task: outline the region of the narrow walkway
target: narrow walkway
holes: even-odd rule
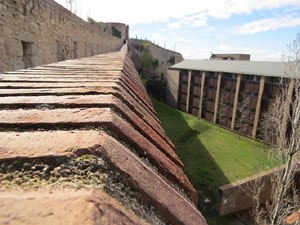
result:
[[[73,211],[79,218],[88,220],[92,224],[109,224],[117,222],[116,224],[145,224],[144,220],[153,224],[161,224],[138,212],[142,211],[126,205],[120,198],[115,196],[116,187],[108,185],[108,173],[98,177],[94,183],[100,182],[98,186],[86,189],[72,181],[81,175],[78,171],[67,166],[79,163],[71,160],[96,161],[103,160],[108,166],[101,170],[115,174],[120,174],[125,186],[141,195],[143,200],[154,207],[156,212],[164,217],[160,220],[175,224],[207,224],[201,214],[194,206],[197,202],[197,193],[184,173],[182,163],[176,155],[174,146],[163,130],[154,110],[151,102],[127,53],[127,45],[121,51],[85,58],[65,61],[29,69],[0,74],[0,161],[1,165],[0,182],[0,223],[22,220],[29,224],[38,224],[48,213],[51,218],[51,224],[79,224],[81,220],[70,220]],[[34,181],[31,186],[20,178],[28,166],[30,174],[38,176],[42,173],[46,174],[41,181]],[[63,177],[71,177],[66,190],[57,187],[57,182],[61,180],[61,175],[55,177],[51,176],[62,168],[66,168]],[[88,170],[87,176],[91,177],[101,169]],[[98,159],[85,159],[83,155],[94,155]],[[91,204],[89,202],[98,203],[85,210],[82,206]],[[46,200],[49,207],[41,207]],[[90,218],[90,212],[97,212],[93,214],[94,219]],[[54,209],[60,202],[63,206]],[[22,205],[27,210],[18,210]],[[79,201],[68,201],[75,198]],[[112,191],[107,191],[104,186]],[[65,218],[64,213],[69,214]],[[134,211],[135,215],[128,208]]]

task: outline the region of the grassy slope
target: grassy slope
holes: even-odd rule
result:
[[[176,146],[176,152],[185,165],[185,171],[195,188],[202,191],[214,201],[216,200],[217,188],[222,185],[236,181],[270,168],[267,150],[263,150],[265,146],[263,144],[248,138],[242,137],[240,141],[237,134],[221,128],[215,125],[206,122],[197,118],[192,115],[184,113],[178,110],[161,103],[154,99],[152,99],[155,109],[162,124],[167,134]]]
[[[167,134],[176,146],[176,152],[185,165],[185,169],[196,189],[204,185],[216,188],[227,183],[230,183],[246,177],[260,172],[269,168],[269,163],[267,150],[263,150],[263,144],[248,138],[243,137],[239,140],[237,134],[231,132],[218,127],[218,126],[208,123],[193,116],[180,111],[152,99],[159,118]]]

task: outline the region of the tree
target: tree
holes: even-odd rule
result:
[[[151,76],[151,71],[153,68],[153,58],[150,51],[150,44],[149,42],[145,42],[143,45],[144,53],[143,51],[142,58],[141,69],[142,73],[142,77],[149,77],[150,74]]]
[[[114,26],[112,26],[112,35],[116,37],[121,38],[121,32]]]
[[[259,198],[259,192],[256,193],[256,210],[259,215],[256,219],[258,224],[269,224],[274,225],[285,224],[285,221],[288,216],[300,208],[299,187],[295,187],[295,177],[300,169],[300,79],[300,34],[298,34],[296,38],[292,43],[288,45],[288,52],[286,66],[285,77],[289,77],[289,83],[282,82],[280,95],[279,93],[274,102],[269,108],[268,112],[264,117],[264,122],[263,126],[265,130],[264,136],[269,136],[270,143],[272,147],[273,155],[275,157],[277,164],[276,170],[273,175],[271,181],[271,199],[265,202],[264,206],[260,205]],[[297,223],[300,224],[300,218]],[[277,140],[273,140],[275,136]]]
[[[251,96],[250,95],[246,95],[246,93],[244,93],[238,103],[237,108],[237,118],[235,124],[239,134],[238,137],[240,141],[240,137],[241,133],[246,133],[246,123],[249,117],[250,109]]]
[[[220,96],[220,97],[218,105],[218,112],[219,126],[219,130],[220,132],[220,128],[223,123],[223,121],[227,116],[228,107],[226,103],[226,96],[225,91],[221,91]]]
[[[152,78],[148,80],[147,79],[146,85],[146,89],[148,93],[157,99],[162,102],[165,102],[166,94],[166,80],[163,73],[161,73],[160,78],[156,77],[157,78]]]
[[[175,63],[175,57],[174,56],[170,56],[169,60],[167,62],[171,64],[172,65],[176,64]]]

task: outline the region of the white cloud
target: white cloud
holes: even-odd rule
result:
[[[225,44],[218,46],[225,52],[230,51],[233,53],[251,53],[252,59],[259,60],[271,58],[275,60],[279,53],[274,52],[259,52],[259,49],[249,49],[247,50],[226,45],[232,43],[227,36],[228,32],[217,33],[212,34],[216,29],[209,20],[211,17],[216,18],[228,18],[235,15],[249,14],[254,11],[264,10],[283,9],[300,9],[300,0],[207,0],[203,1],[195,0],[185,0],[184,2],[177,0],[152,0],[151,3],[138,0],[123,1],[119,0],[102,1],[98,0],[75,0],[78,15],[85,19],[88,15],[97,21],[110,22],[122,22],[130,25],[133,35],[137,34],[149,37],[162,45],[173,46],[174,37],[178,36],[178,29],[180,29],[182,37],[190,39],[189,46],[187,44],[183,45],[188,40],[179,38],[175,49],[188,58],[209,58],[212,46],[218,47],[209,43],[217,40]],[[299,25],[299,17],[293,16],[267,19],[245,24],[234,28],[236,32],[248,34],[284,27],[290,27]],[[142,26],[132,26],[138,24],[153,23],[156,22],[165,22],[163,31],[160,24],[149,24],[149,30],[144,31]],[[201,37],[202,42],[195,43],[192,35],[198,39]],[[65,6],[66,0],[55,0]],[[191,25],[203,27],[196,31]],[[208,38],[209,35],[213,35],[213,38]],[[190,49],[180,49],[187,48],[190,46]],[[291,12],[283,12],[289,14]],[[222,31],[223,29],[218,27]]]
[[[179,44],[188,44],[190,41],[186,39],[182,38],[176,38],[178,39],[174,39],[174,43]]]
[[[177,29],[179,29],[181,27],[181,23],[179,22],[174,22],[169,24],[168,23],[168,28],[172,30]]]
[[[239,14],[250,13],[255,10],[272,9],[282,8],[287,6],[292,7],[300,7],[300,0],[264,0],[266,1],[258,0],[208,0],[204,1],[194,0],[186,0],[183,2],[179,0],[167,0],[163,1],[159,0],[153,0],[149,3],[145,4],[139,0],[124,1],[116,0],[105,1],[93,0],[76,0],[78,15],[85,19],[88,15],[98,21],[111,22],[115,21],[118,22],[122,22],[131,25],[141,23],[162,22],[167,22],[171,19],[189,19],[189,15],[203,15],[218,18],[227,18],[234,14]],[[66,0],[55,0],[65,6]],[[192,16],[191,21],[204,18],[194,18]]]
[[[195,19],[191,25],[193,27],[202,27],[206,26],[206,20],[201,19],[197,19],[196,21]]]
[[[251,56],[251,60],[256,61],[282,61],[282,53],[280,52],[271,51],[259,48],[243,47],[233,46],[229,46],[224,44],[220,44],[219,46],[218,44],[217,50],[214,50],[214,53],[220,53],[218,54],[227,53],[246,54],[250,54]]]
[[[177,51],[178,50],[183,55],[184,59],[208,59],[211,55],[212,50],[210,49],[195,49],[183,48],[179,48],[175,50]]]
[[[206,13],[198,13],[194,15],[188,15],[182,18],[180,18],[180,22],[181,20],[183,24],[192,26],[193,27],[202,27],[206,26],[206,22],[208,18],[207,17]]]
[[[163,34],[165,33],[161,33],[156,32],[152,33],[151,38],[151,40],[156,44],[162,46],[164,43],[166,39],[166,38]]]
[[[287,17],[276,18],[272,18],[254,21],[249,23],[244,24],[235,28],[236,32],[242,34],[251,34],[268,31],[272,30],[276,30],[282,28],[299,26],[300,24],[300,17],[296,17],[294,18],[291,16],[285,16]]]
[[[161,37],[159,33],[156,32],[152,34],[152,38],[156,39],[160,39]]]
[[[211,32],[215,32],[216,30],[216,28],[212,26],[208,26],[210,27],[207,27],[207,31]]]
[[[224,44],[220,44],[219,46],[218,44],[218,50],[225,51],[231,51],[232,49],[233,48]]]
[[[248,51],[248,54],[251,54],[251,60],[256,61],[282,61],[282,54],[281,52],[277,52],[263,51],[261,49],[257,49],[253,48]]]

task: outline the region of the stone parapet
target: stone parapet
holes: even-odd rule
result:
[[[0,140],[1,144],[0,159],[0,195],[1,205],[0,222],[12,221],[18,223],[18,217],[26,224],[38,224],[42,219],[44,224],[60,224],[82,224],[84,219],[87,224],[198,224],[206,224],[205,220],[197,208],[197,193],[183,171],[183,164],[176,154],[174,145],[166,135],[156,115],[149,97],[129,56],[125,45],[120,51],[79,59],[69,60],[17,71],[0,74]],[[27,210],[22,211],[18,210],[25,205]],[[40,207],[43,201],[48,207]],[[77,212],[75,218],[68,218]]]

